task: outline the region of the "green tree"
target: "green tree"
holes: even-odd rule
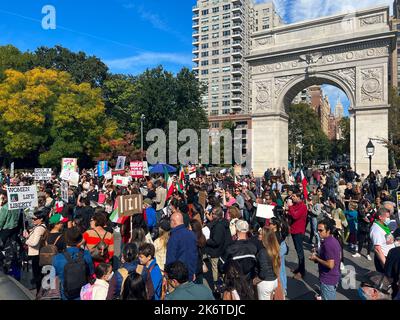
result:
[[[42,67],[48,69],[53,69],[61,71],[65,71],[71,74],[73,81],[79,84],[84,82],[89,83],[94,87],[101,87],[108,76],[108,68],[101,60],[94,56],[88,56],[83,52],[73,52],[68,49],[61,46],[56,46],[53,48],[43,47],[38,48],[33,55],[33,67]]]
[[[68,73],[40,68],[37,68],[24,73],[13,70],[5,70],[5,80],[0,84],[0,148],[5,157],[22,159],[36,152],[39,157],[39,164],[49,166],[58,166],[60,159],[65,156],[78,157],[95,157],[101,150],[100,137],[112,137],[116,130],[116,124],[105,116],[105,109],[100,89],[93,89],[89,83],[75,84]]]
[[[4,71],[8,69],[12,69],[23,72],[28,71],[32,66],[32,54],[28,53],[23,53],[15,47],[11,45],[4,46],[0,46],[0,81],[4,80],[5,76]]]
[[[325,160],[330,156],[331,144],[328,138],[322,130],[318,117],[310,107],[308,104],[294,104],[289,107],[288,113],[289,115],[289,152],[291,152],[293,157],[293,150],[296,150],[296,153],[299,153],[298,144],[304,144],[302,152],[303,158],[303,164],[311,164],[313,160]],[[302,136],[302,139],[298,138]],[[298,160],[298,155],[296,157]]]

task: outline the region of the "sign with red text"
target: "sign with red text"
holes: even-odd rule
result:
[[[142,161],[134,161],[130,162],[130,175],[134,178],[143,178],[144,176],[144,171],[143,173],[144,166]]]

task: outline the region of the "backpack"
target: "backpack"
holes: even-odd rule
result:
[[[102,239],[99,234],[96,230],[92,230],[95,231],[98,236],[101,240],[91,251],[91,255],[93,259],[94,260],[100,262],[105,262],[109,257],[108,246],[105,242],[104,240],[108,233],[108,231],[106,231]]]
[[[76,259],[72,259],[71,255],[67,251],[63,254],[67,261],[66,265],[64,267],[64,281],[63,285],[64,291],[65,296],[70,300],[74,299],[79,298],[82,287],[87,284],[88,267],[83,257],[85,253],[81,250],[77,255]]]
[[[93,300],[93,291],[94,285],[93,285],[90,283],[89,283],[85,285],[81,288],[80,295],[80,299],[84,301],[89,301]]]
[[[46,239],[45,244],[40,250],[39,255],[39,266],[43,267],[44,266],[48,265],[52,265],[52,260],[54,256],[58,254],[58,249],[56,245],[62,235],[60,234],[56,239],[54,243],[49,245]]]

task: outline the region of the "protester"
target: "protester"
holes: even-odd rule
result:
[[[224,281],[225,289],[223,295],[223,300],[255,300],[253,289],[248,280],[243,274],[243,272],[240,266],[237,261],[233,260],[229,260],[226,264],[226,272],[224,276]]]
[[[200,284],[196,284],[187,280],[190,278],[188,269],[184,263],[180,261],[177,261],[171,264],[167,264],[165,269],[169,285],[173,290],[172,292],[167,295],[165,300],[201,300],[205,301],[210,300],[215,300],[215,299],[210,289],[204,285]]]
[[[145,283],[142,276],[134,272],[134,273],[129,274],[129,275],[124,283],[122,295],[122,300],[147,300],[147,293]]]
[[[95,269],[95,279],[88,284],[82,287],[80,294],[81,300],[106,300],[109,288],[109,282],[113,275],[112,266],[108,264],[104,263],[100,263]]]
[[[162,271],[163,269],[164,271],[167,252],[167,245],[169,240],[171,227],[170,224],[169,220],[165,219],[160,222],[158,238],[154,241],[155,253],[155,257],[159,266]]]

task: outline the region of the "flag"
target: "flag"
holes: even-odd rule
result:
[[[167,200],[171,197],[175,190],[175,186],[172,179],[169,174],[166,168],[164,166],[165,180],[167,183],[167,195],[166,200]]]
[[[180,168],[179,177],[178,181],[177,188],[180,193],[182,193],[184,192],[185,184],[185,175],[182,165]]]
[[[111,222],[119,224],[122,224],[123,217],[119,217],[118,210],[118,201],[115,201],[114,210],[111,214],[109,218]]]
[[[306,200],[308,197],[308,188],[307,190],[308,183],[306,177],[304,175],[303,170],[301,170],[301,183],[302,183],[304,199]]]

